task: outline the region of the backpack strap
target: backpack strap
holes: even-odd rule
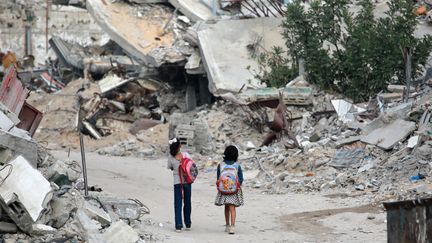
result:
[[[186,158],[184,154],[182,152],[182,158],[180,162],[178,167],[178,171],[180,179],[180,184],[182,196],[182,200],[184,197],[183,181],[184,178],[183,175],[182,164],[184,159]]]

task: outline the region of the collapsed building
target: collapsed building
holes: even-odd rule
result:
[[[5,167],[0,204],[7,209],[0,227],[5,233],[24,232],[34,237],[41,233],[52,232],[46,237],[91,240],[107,239],[120,230],[127,232],[133,243],[145,235],[130,228],[145,209],[140,203],[97,196],[97,200],[86,200],[81,196],[82,186],[80,167],[71,161],[54,161],[30,135],[42,141],[55,139],[59,147],[77,148],[77,117],[83,122],[82,132],[94,141],[112,137],[113,143],[91,149],[101,154],[148,157],[166,153],[166,137],[178,137],[187,149],[197,153],[202,168],[213,168],[227,144],[237,144],[241,151],[240,161],[246,169],[255,172],[253,179],[247,182],[248,186],[262,189],[265,193],[316,192],[367,193],[370,202],[430,195],[432,174],[430,132],[430,81],[427,77],[416,87],[410,88],[408,98],[405,86],[389,85],[387,93],[381,93],[365,104],[354,104],[340,95],[330,95],[307,83],[302,75],[280,89],[264,87],[247,68],[258,69],[256,55],[275,46],[283,46],[280,25],[284,12],[282,1],[218,1],[162,0],[106,1],[89,0],[85,1],[54,1],[52,3],[77,6],[81,9],[71,11],[72,24],[92,32],[64,34],[60,33],[64,26],[56,29],[65,7],[46,6],[52,19],[47,19],[49,34],[31,30],[41,30],[41,20],[34,20],[31,16],[44,16],[43,8],[32,11],[25,3],[27,24],[25,39],[16,30],[14,21],[2,23],[11,31],[10,36],[20,36],[18,47],[10,45],[10,49],[24,49],[21,56],[34,57],[20,60],[3,70],[3,86],[16,76],[22,81],[14,83],[21,89],[33,90],[30,100],[40,101],[38,110],[26,101],[28,91],[18,96],[23,108],[16,111],[1,92],[0,101],[9,109],[1,109],[1,143]],[[31,182],[42,186],[34,195],[29,195],[13,185],[20,173],[29,173]],[[106,209],[113,204],[135,209],[133,216]],[[9,13],[24,18],[16,7]],[[74,199],[75,205],[65,207],[66,200]],[[72,139],[63,144],[62,136]],[[41,60],[48,50],[50,58]],[[129,136],[115,136],[123,131]],[[26,204],[28,198],[37,205]],[[9,172],[6,168],[20,168]],[[211,158],[207,154],[218,154]],[[9,58],[3,58],[4,65]]]

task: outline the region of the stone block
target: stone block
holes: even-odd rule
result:
[[[103,235],[104,240],[108,243],[116,243],[120,242],[125,243],[135,243],[139,240],[139,236],[137,232],[136,232],[128,225],[124,222],[122,221],[118,221],[110,226],[105,232]]]
[[[371,132],[367,135],[361,139],[362,142],[370,144],[375,145],[385,150],[389,150],[393,148],[397,143],[403,141],[415,130],[416,126],[414,122],[407,121],[400,119],[398,119],[393,122],[385,125]]]
[[[32,229],[32,224],[38,220],[42,212],[46,207],[52,196],[50,183],[46,180],[38,170],[34,169],[24,157],[18,156],[17,158],[9,163],[10,170],[7,168],[0,172],[0,177],[5,179],[0,188],[0,204],[12,220],[16,223],[19,228],[25,232],[30,232]]]
[[[358,141],[361,140],[362,136],[352,136],[344,139],[340,139],[336,141],[336,148],[339,148],[347,144],[350,144]]]
[[[229,92],[238,93],[240,89],[257,88],[262,87],[261,81],[255,78],[250,70],[258,70],[259,66],[257,60],[251,56],[251,51],[255,46],[259,46],[265,49],[271,49],[272,46],[284,46],[285,42],[281,34],[281,26],[282,18],[258,18],[254,19],[230,20],[224,20],[218,21],[214,24],[203,24],[198,32],[199,43],[202,59],[209,81],[209,89],[212,94],[216,96]]]
[[[24,139],[11,133],[0,130],[0,147],[11,149],[14,156],[22,155],[29,163],[35,167],[36,167],[38,158],[38,154],[37,143],[31,140]]]
[[[5,233],[9,233],[12,234],[16,233],[18,229],[16,225],[16,224],[5,222],[0,222],[0,235]]]
[[[85,202],[84,204],[84,208],[88,216],[89,216],[93,219],[96,220],[103,226],[110,224],[112,222],[111,218],[107,212],[106,212],[102,209],[96,206],[89,203],[90,202]]]

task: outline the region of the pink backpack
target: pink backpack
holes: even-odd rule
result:
[[[179,169],[180,181],[182,185],[183,183],[183,177],[185,181],[185,183],[193,183],[197,177],[198,175],[198,169],[195,163],[189,157],[185,156],[183,156],[183,158],[180,164]]]

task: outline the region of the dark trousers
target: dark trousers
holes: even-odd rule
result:
[[[175,220],[175,225],[176,229],[180,229],[183,227],[182,216],[182,203],[184,199],[184,205],[183,209],[184,221],[187,227],[191,225],[191,209],[192,211],[191,204],[191,184],[183,184],[183,195],[184,197],[182,201],[182,195],[181,184],[175,184],[174,187],[174,198]]]

